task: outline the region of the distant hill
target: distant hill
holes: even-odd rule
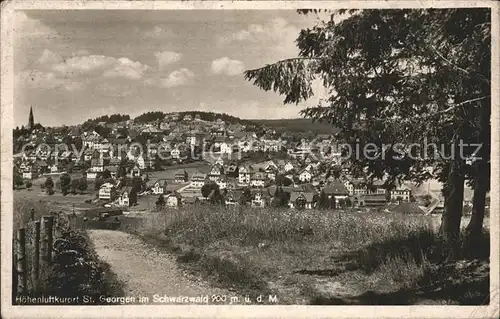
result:
[[[208,112],[202,111],[184,111],[182,112],[174,112],[182,117],[186,115],[194,116],[199,115],[201,120],[213,122],[220,118],[222,120],[227,123],[235,124],[238,123],[244,125],[255,125],[256,123],[252,121],[232,116],[225,113]]]
[[[328,123],[321,123],[317,122],[313,123],[314,122],[310,119],[297,118],[299,119],[288,119],[266,120],[259,119],[251,121],[256,123],[276,130],[277,131],[282,131],[295,132],[306,133],[310,131],[317,134],[334,134],[339,130]]]

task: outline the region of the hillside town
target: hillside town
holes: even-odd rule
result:
[[[22,151],[16,154],[14,187],[40,180],[44,187],[48,178],[54,186],[46,192],[60,191],[66,194],[61,188],[73,188],[72,193],[90,191],[93,202],[105,206],[134,207],[139,196],[158,196],[157,207],[175,207],[205,202],[229,205],[246,205],[256,207],[274,206],[300,209],[384,206],[390,203],[407,203],[416,201],[411,186],[402,184],[389,188],[383,179],[371,180],[353,175],[342,162],[341,152],[335,148],[338,144],[333,135],[319,134],[312,139],[300,138],[289,133],[279,134],[274,130],[263,128],[255,129],[237,122],[229,123],[218,117],[213,121],[203,120],[200,114],[165,114],[155,121],[139,122],[130,119],[113,123],[100,122],[87,129],[77,126],[61,130],[49,130],[34,124],[33,115],[31,110],[28,124],[14,141],[23,145]],[[422,211],[429,213],[442,208],[442,201],[437,195],[427,194],[420,204]],[[93,184],[93,194],[87,184]]]

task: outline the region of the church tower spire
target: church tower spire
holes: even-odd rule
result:
[[[28,129],[32,129],[34,126],[34,118],[32,108],[31,106],[30,109],[28,124]]]

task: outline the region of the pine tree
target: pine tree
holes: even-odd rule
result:
[[[397,147],[386,149],[385,157],[351,156],[348,161],[354,171],[366,171],[371,179],[389,175],[388,185],[403,179],[421,182],[436,175],[444,184],[445,205],[440,232],[444,240],[449,243],[449,258],[457,258],[465,179],[469,180],[474,192],[472,217],[467,229],[469,251],[477,241],[482,230],[485,197],[489,187],[490,163],[489,159],[491,103],[490,99],[491,17],[491,10],[483,8],[461,8],[457,9],[340,10],[332,12],[330,21],[321,21],[315,26],[301,31],[297,39],[300,55],[245,72],[246,78],[265,91],[273,90],[284,96],[284,103],[298,103],[313,96],[311,85],[314,79],[321,79],[328,95],[317,107],[310,107],[301,112],[305,117],[332,124],[339,129],[338,138],[361,149],[368,143],[375,143],[379,150],[385,145],[408,145],[414,143],[434,143],[458,150],[461,144],[477,143],[482,145],[471,168],[460,155],[450,158],[431,156],[416,156],[418,152]],[[473,155],[475,149],[466,148],[462,154],[466,157]],[[434,168],[433,175],[425,169],[430,166]],[[299,13],[311,13],[309,9]]]

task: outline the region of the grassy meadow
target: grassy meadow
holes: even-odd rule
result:
[[[353,303],[374,304],[414,303],[420,300],[437,299],[446,304],[481,303],[489,291],[484,282],[473,290],[468,298],[448,295],[430,297],[425,289],[438,284],[442,277],[436,277],[437,267],[444,259],[437,233],[435,217],[430,216],[387,213],[360,213],[353,211],[302,211],[269,209],[235,208],[200,206],[132,216],[123,219],[122,230],[140,235],[147,241],[176,253],[180,262],[192,270],[202,273],[218,284],[251,294],[277,294],[281,304],[307,303],[320,304],[349,304]],[[460,269],[474,271],[483,264],[468,264]],[[485,235],[484,256],[486,261],[489,251],[489,238]]]

